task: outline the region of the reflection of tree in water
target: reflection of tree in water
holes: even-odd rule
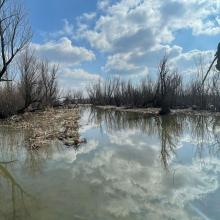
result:
[[[23,132],[19,132],[18,130],[7,127],[0,127],[0,161],[11,161],[17,159],[19,159],[20,156],[22,156],[23,150],[24,134]]]
[[[101,129],[102,125],[102,122],[105,122],[106,125],[108,130],[117,130],[132,129],[136,128],[140,129],[144,132],[146,132],[150,135],[152,135],[157,134],[158,130],[157,125],[157,117],[146,115],[145,115],[138,113],[129,113],[120,111],[104,110],[95,109],[91,108],[89,120],[90,122],[92,121],[99,125]]]
[[[158,135],[161,143],[161,148],[160,155],[163,166],[167,169],[169,165],[169,161],[175,153],[176,149],[181,137],[187,133],[190,135],[190,139],[192,143],[196,145],[196,149],[195,156],[197,156],[201,159],[205,156],[204,154],[208,152],[209,156],[213,155],[216,156],[220,151],[220,117],[209,116],[205,115],[195,115],[187,116],[182,114],[178,115],[170,115],[161,117],[159,116],[149,116],[141,114],[116,111],[109,110],[105,110],[91,109],[90,119],[101,126],[103,121],[104,121],[108,129],[112,131],[118,130],[129,129],[141,129],[145,133],[149,135]]]
[[[37,175],[42,172],[44,165],[56,152],[60,152],[65,150],[64,144],[58,144],[52,143],[51,146],[46,146],[36,151],[32,151],[25,147],[25,141],[26,137],[25,131],[19,131],[15,129],[8,127],[0,127],[0,219],[11,220],[21,220],[30,219],[30,215],[29,208],[37,205],[36,201],[26,192],[16,179],[11,170],[15,170],[20,169],[25,173],[32,176]]]
[[[175,150],[177,145],[179,141],[178,138],[182,136],[183,130],[184,117],[170,116],[163,116],[158,119],[159,123],[158,126],[159,134],[161,142],[161,160],[166,170],[167,168],[168,170],[168,164],[170,157],[171,159],[172,154],[175,154]]]
[[[60,144],[54,143],[50,145],[52,146],[45,146],[42,148],[38,150],[33,151],[31,150],[27,150],[23,165],[24,170],[30,175],[33,176],[37,175],[40,173],[42,173],[45,163],[51,159],[53,159],[53,155],[57,152],[61,153],[61,154],[66,150],[64,146]]]
[[[12,220],[19,219],[26,219],[26,217],[30,215],[26,206],[26,204],[30,203],[32,199],[30,195],[26,192],[24,190],[18,183],[8,170],[6,165],[11,163],[15,163],[15,161],[11,161],[9,162],[0,162],[0,179],[1,191],[0,189],[1,194],[0,203],[2,203],[1,208],[4,208],[4,210],[0,210],[0,215],[5,219],[14,219]]]
[[[61,141],[51,141],[48,145],[41,148],[37,150],[31,150],[26,147],[25,143],[27,138],[29,138],[29,134],[26,130],[22,130],[15,129],[9,126],[0,126],[0,193],[0,219],[15,220],[19,220],[30,219],[30,215],[29,210],[37,205],[36,201],[26,192],[11,173],[14,171],[17,175],[20,171],[26,175],[31,176],[39,175],[42,171],[44,167],[48,160],[53,159],[56,154],[60,155],[67,150],[71,150],[76,151],[79,147],[78,145],[67,149]]]
[[[169,167],[168,166],[168,160],[170,159],[171,155],[175,153],[175,149],[178,142],[178,139],[181,135],[183,131],[183,124],[185,120],[185,117],[169,116],[162,116],[164,117],[157,116],[153,116],[135,113],[122,112],[118,111],[104,110],[91,109],[90,120],[93,121],[101,126],[103,121],[105,122],[108,129],[113,131],[118,130],[131,129],[135,129],[133,128],[139,129],[143,132],[150,136],[153,135],[158,135],[160,139],[161,143],[161,160],[165,168]]]
[[[215,116],[201,115],[197,115],[192,117],[188,117],[188,121],[190,122],[190,129],[191,135],[193,139],[193,143],[196,144],[196,156],[202,161],[206,156],[213,157],[218,157],[220,152],[220,118]]]
[[[213,131],[210,126],[213,122],[213,118],[211,117],[206,116],[202,115],[195,115],[197,116],[189,117],[188,121],[189,120],[191,127],[190,129],[194,142],[196,142],[196,156],[197,156],[202,159],[203,158],[203,154],[207,148],[209,150],[212,144],[210,145],[208,144],[209,142],[214,140],[213,137]],[[211,155],[211,150],[210,153]]]
[[[36,171],[41,169],[44,158],[41,154],[39,157],[39,152],[37,151],[30,151],[26,148],[23,146],[25,146],[25,142],[26,136],[24,131],[19,131],[15,129],[10,128],[10,127],[3,128],[5,129],[0,128],[0,161],[20,161],[19,164],[24,161],[24,166],[25,170],[32,172]],[[15,163],[11,163],[7,165],[12,166],[12,167],[16,165]]]
[[[29,134],[24,130],[20,130],[14,129],[10,127],[0,127],[0,161],[12,161],[14,160],[19,161],[19,165],[24,172],[32,176],[37,175],[42,172],[44,165],[48,160],[53,159],[54,154],[61,154],[67,150],[77,151],[79,146],[74,146],[69,148],[65,146],[62,142],[57,140],[50,143],[37,150],[30,150],[25,144],[26,140],[29,138]],[[10,164],[10,166],[14,166],[14,164]],[[78,133],[79,136],[79,132]]]
[[[212,154],[213,155],[218,156],[219,158],[220,154],[220,117],[215,117],[212,121],[212,130],[214,138],[214,143],[209,146],[209,150]]]

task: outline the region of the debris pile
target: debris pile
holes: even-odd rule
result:
[[[47,145],[53,141],[59,140],[63,142],[63,144],[69,147],[74,146],[78,146],[79,144],[86,143],[85,139],[80,140],[79,129],[79,120],[80,116],[78,107],[73,109],[48,109],[44,111],[40,112],[32,113],[26,113],[21,116],[13,116],[8,122],[15,127],[20,128],[27,129],[27,134],[28,132],[26,143],[30,150],[36,150],[45,145]]]

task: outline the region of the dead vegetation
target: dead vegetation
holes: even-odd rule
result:
[[[84,139],[80,140],[79,129],[79,119],[80,117],[78,108],[70,109],[56,109],[50,108],[44,111],[31,113],[29,112],[22,115],[17,116],[13,116],[6,121],[5,120],[5,125],[10,126],[17,128],[25,129],[27,131],[27,135],[25,143],[27,147],[31,150],[36,150],[44,146],[49,144],[54,141],[61,141],[64,145],[69,147],[73,146],[77,146],[82,143],[84,143],[87,141]]]
[[[149,78],[144,79],[139,82],[126,81],[120,78],[114,78],[96,82],[87,87],[87,91],[89,100],[88,102],[95,106],[115,106],[119,108],[141,109],[145,108],[160,108],[160,114],[166,114],[171,112],[171,110],[180,109],[191,109],[199,111],[206,110],[213,112],[220,112],[220,72],[215,69],[213,69],[206,81],[203,81],[206,70],[206,65],[202,58],[196,64],[196,74],[192,80],[186,79],[174,68],[170,64],[167,56],[165,54],[158,67],[157,78],[153,80]]]

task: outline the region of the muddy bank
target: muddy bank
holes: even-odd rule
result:
[[[108,106],[96,106],[94,107],[99,109],[106,110],[111,110],[125,112],[129,112],[145,114],[150,115],[159,115],[160,109],[161,108],[132,108],[126,107]],[[211,115],[220,116],[220,112],[216,112],[203,110],[194,110],[191,108],[188,108],[184,109],[171,109],[171,110],[170,114],[173,115],[181,114],[190,115]]]
[[[53,141],[61,141],[65,145],[69,147],[72,146],[77,146],[81,143],[85,143],[85,140],[80,140],[79,129],[79,123],[80,115],[79,108],[69,109],[55,109],[51,108],[44,111],[38,112],[27,112],[22,115],[15,115],[1,122],[1,126],[10,126],[14,128],[23,129],[27,131],[26,145],[30,150],[34,150],[39,148],[45,145],[47,145]]]

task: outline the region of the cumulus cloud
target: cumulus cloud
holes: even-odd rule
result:
[[[96,17],[96,13],[94,12],[90,12],[92,13],[84,13],[80,16],[78,17],[78,21],[89,21],[95,18]]]
[[[64,67],[60,69],[59,74],[59,84],[62,89],[63,90],[65,91],[71,89],[84,91],[84,95],[86,95],[85,88],[87,86],[95,81],[101,80],[102,79],[100,75],[95,73],[91,73],[81,68],[78,68]]]
[[[100,10],[106,10],[106,9],[110,4],[110,0],[99,0],[97,4],[97,8]]]
[[[110,73],[119,73],[123,75],[127,75],[132,74],[142,76],[146,76],[149,72],[153,71],[155,73],[156,70],[159,62],[163,57],[165,53],[172,61],[173,66],[178,65],[177,60],[181,60],[183,54],[182,52],[182,48],[178,46],[174,45],[175,46],[163,45],[158,45],[148,51],[133,51],[126,53],[120,53],[108,56],[106,63],[103,69],[107,72]],[[192,66],[193,62],[189,65]],[[178,57],[179,59],[176,58]]]
[[[215,0],[207,1],[200,1],[194,0],[184,1],[170,0],[166,1],[160,0],[122,0],[114,2],[105,0],[100,0],[97,7],[101,10],[101,15],[96,20],[95,25],[90,25],[82,24],[78,30],[78,37],[85,39],[89,42],[92,47],[106,53],[108,57],[107,62],[104,68],[107,72],[115,73],[115,72],[124,74],[125,70],[129,74],[137,74],[137,72],[143,72],[147,65],[148,68],[152,67],[161,56],[156,57],[162,50],[160,49],[167,47],[177,53],[176,55],[180,55],[182,51],[180,47],[173,45],[173,41],[175,38],[175,31],[180,30],[191,30],[193,34],[197,36],[202,35],[207,35],[212,36],[220,33],[218,8]],[[153,60],[150,64],[146,58]],[[182,54],[179,59],[183,58]]]
[[[64,68],[63,71],[63,76],[74,79],[75,80],[87,80],[85,81],[99,80],[100,78],[101,77],[97,74],[93,74],[86,71],[82,69],[72,69]]]
[[[220,20],[216,0],[205,1],[191,0],[185,0],[181,1],[177,0],[117,0],[97,0],[97,11],[84,13],[76,19],[76,23],[72,23],[66,19],[63,20],[63,26],[61,30],[50,34],[50,38],[57,40],[49,40],[45,43],[41,44],[32,44],[40,56],[67,67],[72,70],[64,70],[65,74],[77,76],[75,66],[87,61],[94,61],[101,53],[103,60],[97,64],[101,65],[100,70],[108,74],[114,74],[133,79],[144,77],[150,73],[154,78],[159,62],[166,53],[170,59],[173,68],[178,68],[183,74],[194,75],[195,71],[195,60],[201,56],[208,56],[212,59],[215,51],[201,51],[197,49],[190,51],[186,51],[183,47],[186,42],[182,42],[182,46],[179,46],[177,41],[175,41],[177,31],[190,31],[191,37],[208,36],[217,36],[220,32]],[[86,82],[85,78],[90,76],[77,68],[78,75],[84,76],[82,83]],[[72,43],[72,39],[76,42],[86,45],[87,48],[78,46]],[[78,77],[71,77],[73,79]],[[90,77],[94,78],[94,75]]]
[[[52,62],[68,65],[77,65],[83,62],[87,61],[91,61],[95,59],[95,55],[92,51],[87,49],[83,47],[74,46],[69,38],[65,37],[64,37],[57,41],[50,41],[43,44],[40,44],[32,43],[31,47],[36,51],[39,56]]]
[[[74,37],[75,31],[74,25],[67,19],[63,19],[62,22],[62,28],[59,30],[52,32],[42,32],[40,33],[42,36],[46,41],[50,41],[52,39],[58,39],[63,37],[67,37],[71,39]]]
[[[114,4],[109,5],[109,1],[101,1],[98,6],[105,5],[105,13],[98,18],[94,27],[84,31],[81,36],[85,38],[90,42],[92,46],[104,51],[120,51],[133,49],[137,49],[141,46],[145,50],[159,43],[164,43],[171,42],[174,38],[173,31],[178,29],[191,28],[195,35],[203,34],[214,35],[220,33],[220,27],[216,23],[216,19],[218,19],[218,12],[216,7],[216,1],[197,1],[193,0],[187,1],[177,1],[171,0],[167,1],[155,0],[157,1],[135,0],[122,0]],[[217,18],[213,20],[213,16]]]
[[[177,66],[180,71],[186,76],[190,76],[190,77],[194,76],[198,73],[202,71],[204,75],[214,57],[215,51],[213,50],[202,51],[198,50],[191,50],[191,51],[183,53],[181,53],[177,56],[176,57],[172,57],[170,60],[171,65],[176,66]]]
[[[143,76],[148,74],[148,67],[147,69],[146,65],[144,69],[143,66],[137,65],[135,62],[131,61],[131,56],[134,54],[130,53],[126,53],[128,54],[117,54],[110,56],[108,56],[107,61],[104,67],[103,68],[104,71],[110,73],[123,75],[127,76],[126,75],[134,74],[138,75],[138,74]]]

